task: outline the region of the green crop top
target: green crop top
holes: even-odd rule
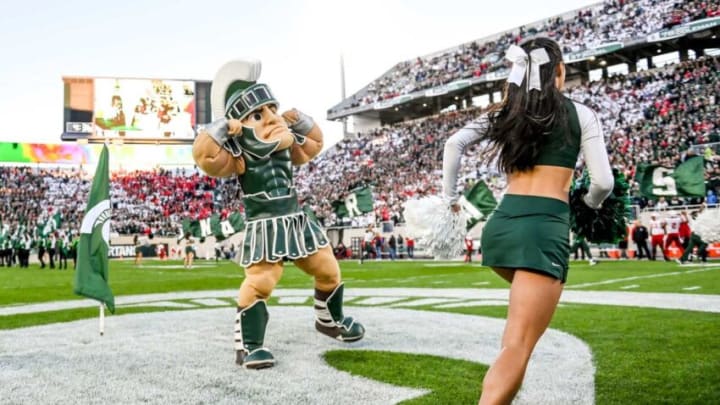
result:
[[[580,149],[582,133],[576,109],[572,100],[566,97],[564,100],[567,113],[568,123],[567,130],[569,130],[571,135],[568,140],[568,136],[564,133],[565,129],[560,126],[556,125],[552,132],[548,141],[541,149],[535,165],[542,165],[566,167],[574,169],[576,164]]]

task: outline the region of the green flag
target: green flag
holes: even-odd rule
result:
[[[236,212],[231,214],[224,220],[220,220],[220,215],[216,213],[209,217],[201,220],[192,220],[187,218],[182,221],[183,234],[189,234],[195,237],[202,238],[213,236],[219,241],[226,239],[237,233],[241,232],[245,226],[243,215]]]
[[[465,211],[469,215],[470,219],[468,220],[467,229],[471,229],[478,222],[486,219],[493,211],[497,205],[497,202],[492,192],[485,183],[484,181],[480,180],[474,184],[472,188],[468,190],[459,198],[458,203]]]
[[[108,148],[105,144],[102,150],[91,188],[85,213],[81,226],[78,247],[78,254],[77,269],[75,273],[74,288],[75,294],[98,300],[104,303],[111,313],[115,313],[114,296],[108,284],[109,267],[108,254],[111,210],[109,196]]]
[[[339,200],[332,202],[333,209],[339,218],[343,218],[347,217],[351,218],[373,211],[373,199],[371,189],[368,187],[363,187],[352,190],[343,200]]]
[[[38,223],[37,232],[40,236],[46,236],[52,233],[59,228],[62,221],[62,215],[59,211],[43,223]]]
[[[684,162],[674,168],[670,168],[657,165],[652,165],[638,166],[636,173],[635,179],[640,185],[640,192],[645,197],[651,198],[680,196],[681,197],[696,196],[701,197],[705,195],[706,190],[704,180],[704,158],[697,156],[688,159]]]

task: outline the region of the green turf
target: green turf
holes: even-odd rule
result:
[[[720,318],[717,314],[686,311],[574,304],[559,306],[549,327],[567,332],[581,339],[591,347],[596,367],[596,404],[704,404],[717,403],[720,395],[720,341],[717,337]],[[450,312],[498,317],[506,317],[506,307],[467,307],[444,310]]]
[[[431,392],[419,398],[401,402],[401,404],[412,405],[472,404],[478,401],[480,390],[480,384],[478,376],[484,375],[488,367],[476,363],[427,355],[417,355],[377,351],[343,351],[328,351],[324,356],[327,362],[332,366],[340,370],[347,371],[353,374],[395,385],[430,390]]]
[[[644,403],[701,404],[718,403],[720,390],[720,341],[718,337],[720,318],[717,314],[686,311],[576,304],[564,304],[558,309],[550,327],[573,334],[587,343],[592,350],[596,367],[596,398],[598,404],[629,404]],[[445,387],[462,387],[468,391],[451,403],[475,403],[485,366],[423,356],[367,352],[341,351],[328,354],[328,361],[343,370],[394,384],[427,388],[433,392],[411,403],[446,403]],[[720,267],[680,267],[671,262],[604,262],[592,267],[580,262],[572,263],[567,288],[579,290],[605,290],[622,291],[627,285],[639,285],[633,291],[697,294],[720,294]],[[507,284],[486,268],[435,262],[368,262],[361,266],[356,262],[342,262],[341,267],[348,287],[400,288],[405,287],[444,288],[506,288]],[[242,280],[242,273],[236,265],[227,262],[215,267],[201,267],[191,270],[157,267],[180,264],[176,262],[146,262],[143,268],[135,268],[131,262],[113,261],[111,265],[111,285],[116,295],[225,289],[235,290]],[[33,268],[27,270],[0,268],[0,305],[76,299],[72,292],[72,271],[50,271]],[[96,307],[0,317],[0,330],[87,318],[98,316]],[[312,279],[288,264],[279,288],[312,288]],[[443,311],[495,317],[505,317],[506,307],[466,307],[449,309]],[[121,314],[182,309],[150,307],[121,307]],[[434,363],[452,364],[439,372]],[[426,307],[421,310],[439,310]]]
[[[671,292],[697,294],[720,294],[720,266],[707,268],[681,267],[674,263],[621,261],[617,262],[603,262],[592,268],[583,262],[572,262],[566,288],[573,289],[582,284],[595,283],[590,286],[577,288],[584,290],[615,290],[622,291],[621,287],[634,284],[641,285],[631,291],[658,292]],[[454,288],[507,288],[507,284],[488,269],[477,264],[466,266],[459,263],[435,262],[381,262],[369,261],[362,265],[354,261],[346,261],[341,264],[344,279],[350,288],[419,287]],[[146,260],[142,268],[137,268],[129,261],[111,261],[110,284],[116,296],[183,291],[194,291],[238,288],[244,274],[236,264],[225,261],[216,266],[214,262],[197,262],[202,266],[191,270],[167,268],[173,266],[180,267],[181,261],[162,262]],[[35,265],[28,269],[0,268],[0,305],[78,299],[72,292],[73,271],[41,270]],[[280,288],[312,288],[312,279],[291,264],[286,264],[283,277],[279,284]],[[682,290],[695,285],[702,287],[694,290]],[[623,281],[629,277],[653,277]],[[619,280],[609,284],[599,284],[608,280]],[[684,273],[679,276],[670,273]]]

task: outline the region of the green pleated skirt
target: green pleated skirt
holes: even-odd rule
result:
[[[561,200],[543,197],[506,194],[483,228],[481,239],[482,259],[483,265],[493,267],[528,270],[551,276],[564,282],[567,278],[570,248],[569,241],[569,205]]]
[[[291,214],[278,217],[261,219],[248,222],[246,227],[240,263],[244,268],[262,261],[271,262],[277,262],[286,258],[292,260],[306,257],[329,245],[328,239],[318,223],[303,212],[297,212]]]

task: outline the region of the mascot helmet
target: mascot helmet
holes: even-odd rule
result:
[[[261,62],[253,59],[243,59],[228,62],[219,69],[213,81],[211,91],[211,105],[214,119],[225,118],[242,120],[251,112],[259,107],[269,104],[279,105],[267,85],[257,82],[261,72]]]

